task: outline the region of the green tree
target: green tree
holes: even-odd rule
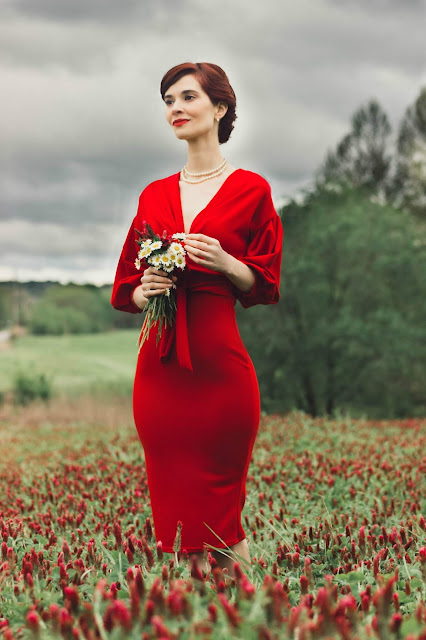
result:
[[[42,334],[51,333],[57,334],[68,333],[90,333],[103,331],[111,328],[112,318],[110,306],[106,300],[104,294],[93,285],[61,285],[55,284],[45,290],[40,300],[34,305],[30,322],[30,330],[34,333]]]
[[[60,335],[65,333],[65,320],[66,310],[58,308],[58,307],[51,303],[40,301],[34,305],[29,323],[29,331],[36,335]]]
[[[424,276],[426,257],[423,244],[418,241],[416,223],[411,215],[372,201],[367,189],[347,188],[339,191],[324,188],[307,195],[303,204],[291,202],[281,210],[285,234],[282,266],[281,299],[277,306],[255,307],[242,317],[238,314],[242,336],[256,366],[264,409],[270,412],[298,408],[313,415],[334,414],[338,410],[347,410],[357,415],[388,418],[424,414],[424,389],[426,381],[426,341],[424,330],[426,287]]]
[[[8,300],[10,297],[6,292],[0,289],[0,329],[4,328],[8,325],[10,320],[10,316],[8,304]]]
[[[408,209],[424,220],[426,213],[426,87],[423,87],[413,105],[408,107],[400,124],[397,145],[395,170],[389,181],[387,188],[387,197],[396,207]]]
[[[345,184],[351,186],[364,186],[375,192],[380,192],[380,188],[385,184],[391,164],[391,155],[388,151],[388,139],[391,132],[391,126],[387,116],[376,99],[371,99],[367,105],[360,108],[353,115],[351,121],[351,129],[338,144],[335,150],[327,153],[325,161],[316,172],[316,184]]]
[[[143,322],[145,316],[137,313],[134,314],[117,310],[111,304],[112,286],[103,288],[102,293],[103,298],[108,308],[108,316],[110,319],[110,327],[120,329],[131,328],[140,328]]]

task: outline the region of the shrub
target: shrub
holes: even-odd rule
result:
[[[13,398],[15,404],[24,406],[29,404],[38,398],[45,402],[49,401],[52,395],[52,389],[51,382],[44,373],[36,374],[29,374],[24,372],[20,372],[16,374],[13,385]]]

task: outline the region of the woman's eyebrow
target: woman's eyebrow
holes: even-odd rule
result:
[[[199,93],[195,90],[187,89],[189,90],[185,90],[181,91],[181,94],[193,93],[197,93],[197,94]],[[173,95],[172,94],[168,94],[164,96],[164,99],[171,97],[173,97]]]

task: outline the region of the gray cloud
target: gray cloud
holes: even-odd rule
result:
[[[47,19],[61,22],[70,20],[73,21],[84,21],[97,20],[101,17],[103,21],[126,19],[130,19],[140,13],[141,3],[136,0],[121,0],[120,3],[106,2],[102,0],[91,0],[90,4],[82,0],[75,0],[71,3],[65,2],[55,2],[55,0],[39,0],[35,3],[30,0],[13,0],[13,2],[9,2],[9,10],[29,16]],[[151,14],[152,6],[147,4],[144,8]]]
[[[418,17],[420,11],[426,8],[426,0],[408,0],[407,2],[403,3],[398,0],[328,0],[330,5],[339,6],[360,8],[369,13],[369,15],[382,15],[391,10],[393,14],[402,14],[405,16],[409,13],[415,13]]]
[[[9,0],[6,6],[9,12],[61,23],[66,22],[101,22],[106,23],[110,22],[128,24],[137,18],[151,22],[158,17],[164,15],[172,16],[184,9],[184,0],[158,0],[154,3],[142,3],[138,0],[122,0],[118,3],[111,0],[93,0],[89,3],[85,0],[73,0],[73,2],[58,2],[54,0],[37,0],[36,3],[30,0]]]
[[[135,213],[140,191],[151,181],[178,171],[186,161],[186,145],[177,141],[166,122],[159,87],[162,75],[171,67],[183,61],[213,61],[225,69],[236,92],[238,120],[230,140],[220,151],[232,164],[258,172],[270,181],[276,204],[306,185],[325,154],[347,132],[353,111],[373,97],[379,99],[395,129],[407,106],[414,101],[426,79],[423,51],[423,2],[412,3],[322,0],[284,4],[268,0],[248,6],[245,0],[211,2],[196,0],[163,1],[148,5],[130,0],[62,3],[55,0],[17,0],[4,4],[0,32],[2,103],[0,174],[0,279],[8,278],[17,268],[22,277],[38,268],[40,279],[50,272],[63,278],[111,282],[126,231]],[[65,252],[59,246],[64,233],[69,240]]]

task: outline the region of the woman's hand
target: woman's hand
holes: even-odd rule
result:
[[[215,238],[199,233],[192,233],[186,235],[184,242],[186,250],[189,256],[194,262],[214,271],[225,273],[229,273],[231,259],[234,258],[222,248],[219,241]]]
[[[170,274],[166,272],[166,271],[149,266],[144,272],[143,276],[140,278],[142,288],[143,296],[148,299],[153,296],[163,293],[166,289],[171,287],[178,277]]]

